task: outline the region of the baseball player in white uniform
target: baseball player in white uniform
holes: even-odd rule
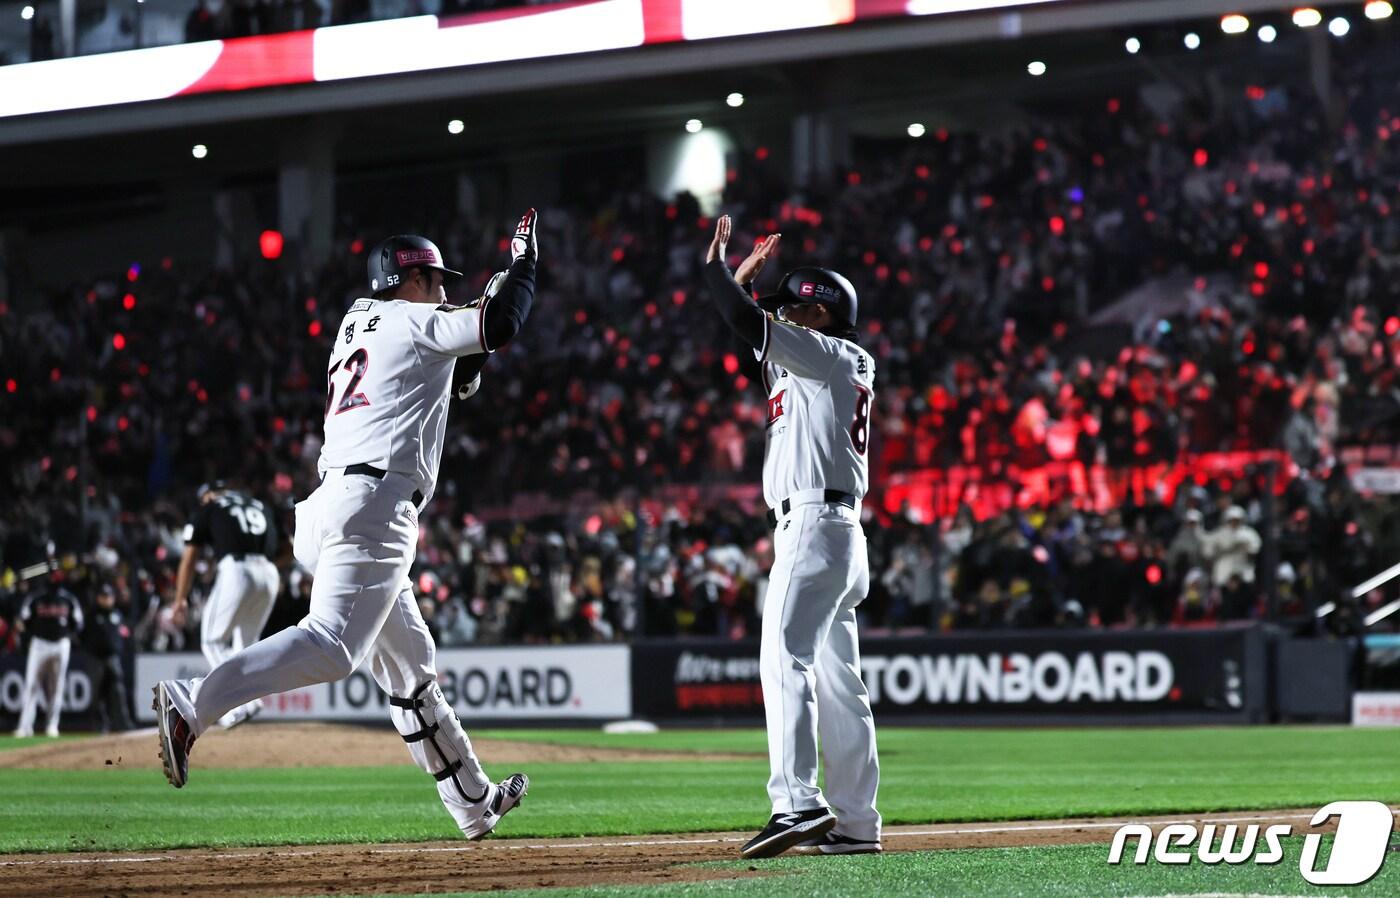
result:
[[[278,530],[269,509],[262,502],[217,482],[202,485],[195,496],[199,504],[184,532],[185,547],[178,570],[174,608],[179,614],[186,606],[193,582],[197,557],[202,547],[210,547],[218,560],[217,574],[201,616],[201,647],[211,669],[259,637],[271,614],[281,580],[274,559],[278,548]],[[228,729],[257,715],[264,708],[261,698],[228,712],[219,723]]]
[[[881,818],[875,806],[879,775],[873,715],[861,676],[855,608],[867,595],[869,580],[866,540],[860,521],[860,505],[867,488],[867,457],[873,402],[874,360],[856,342],[857,294],[844,276],[821,268],[798,268],[785,275],[776,293],[754,301],[746,289],[778,246],[779,235],[768,236],[732,277],[724,261],[732,224],[721,215],[707,258],[705,279],[722,318],[755,350],[769,402],[763,485],[774,533],[775,558],[763,611],[760,668],[770,755],[769,794],[774,812],[765,828],[741,849],[745,858],[772,857],[794,847],[820,854],[871,853],[881,851]],[[817,787],[818,736],[827,792]]]
[[[14,735],[18,737],[33,736],[41,694],[47,706],[45,735],[56,738],[59,734],[59,723],[64,703],[67,670],[69,665],[72,637],[83,629],[83,616],[80,603],[72,593],[53,583],[31,592],[21,606],[18,620],[30,639],[23,693],[21,712]]]
[[[461,275],[445,267],[438,247],[422,237],[392,236],[373,249],[368,262],[371,297],[354,301],[339,325],[328,366],[324,447],[319,462],[323,483],[297,507],[293,554],[315,576],[308,616],[299,623],[238,652],[200,679],[162,681],[155,689],[161,753],[167,778],[178,788],[187,782],[189,751],[200,734],[231,709],[266,695],[343,678],[367,659],[376,681],[390,694],[391,717],[418,765],[435,778],[443,803],[467,839],[483,838],[525,796],[529,778],[517,772],[499,783],[489,782],[456,714],[437,683],[434,643],[419,611],[407,576],[419,535],[419,515],[435,489],[454,377],[467,383],[459,397],[475,392],[486,355],[513,338],[531,311],[537,255],[536,214],[532,208],[520,221],[511,239],[512,265],[494,295],[466,307],[446,305],[443,279]]]

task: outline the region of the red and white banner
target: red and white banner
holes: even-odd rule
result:
[[[1354,726],[1381,727],[1400,727],[1400,692],[1358,692],[1353,695],[1352,722]]]
[[[257,37],[210,41],[0,67],[0,118],[163,99],[186,95],[328,81],[632,48],[638,46],[843,25],[860,20],[930,15],[1065,2],[1061,0],[701,0],[578,0],[542,6],[530,6],[455,17],[417,16]]]

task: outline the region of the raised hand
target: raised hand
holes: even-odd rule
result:
[[[725,259],[727,244],[730,238],[732,224],[728,215],[720,215],[716,223],[716,231],[706,256],[706,262],[721,261]]]
[[[520,219],[510,243],[513,264],[523,256],[527,256],[532,263],[538,260],[537,226],[538,220],[538,212],[532,207]]]
[[[760,241],[753,251],[738,267],[734,275],[735,281],[741,285],[748,285],[756,279],[770,258],[775,255],[781,238],[781,234],[772,234]]]

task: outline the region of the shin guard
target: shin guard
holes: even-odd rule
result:
[[[409,698],[390,696],[391,717],[416,763],[436,780],[440,797],[449,812],[464,831],[475,825],[481,813],[481,803],[490,795],[492,786],[486,777],[457,716],[436,682],[425,682]]]

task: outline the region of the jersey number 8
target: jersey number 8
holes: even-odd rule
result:
[[[871,407],[871,392],[863,386],[855,385],[857,396],[854,421],[851,426],[850,433],[853,446],[858,455],[864,455],[867,449],[869,433],[869,422]]]

